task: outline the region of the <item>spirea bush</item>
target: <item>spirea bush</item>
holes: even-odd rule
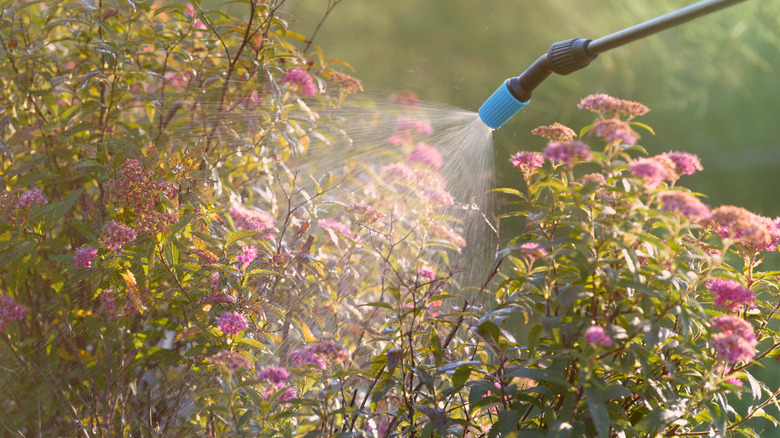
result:
[[[775,401],[778,391],[752,376],[761,363],[774,359],[780,340],[774,319],[780,300],[776,274],[759,269],[765,253],[777,250],[778,223],[735,206],[707,207],[698,195],[676,184],[681,177],[703,169],[697,157],[680,151],[651,156],[638,145],[644,105],[600,95],[586,97],[579,106],[597,118],[579,134],[558,122],[534,131],[549,140],[542,154],[523,150],[509,158],[518,171],[518,187],[496,190],[511,199],[508,216],[522,224],[497,252],[493,268],[474,289],[459,281],[463,248],[472,243],[458,211],[474,209],[452,195],[441,171],[447,158],[427,139],[435,130],[410,92],[391,96],[389,110],[360,120],[344,119],[338,111],[361,86],[342,61],[327,61],[319,47],[287,27],[278,0],[233,2],[247,13],[245,20],[193,4],[65,0],[57,2],[5,2],[0,13],[1,82],[4,90],[0,107],[2,190],[0,202],[0,423],[8,436],[338,436],[342,437],[439,436],[756,436],[747,423]],[[349,144],[349,126],[359,123],[367,131],[392,125],[392,135],[376,137],[377,145]],[[349,155],[332,146],[347,143]]]

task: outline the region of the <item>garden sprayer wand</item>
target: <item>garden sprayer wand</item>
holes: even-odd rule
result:
[[[704,0],[594,40],[579,38],[575,38],[554,43],[547,52],[540,57],[518,77],[507,79],[483,104],[478,111],[481,119],[489,128],[497,129],[529,103],[533,90],[552,73],[566,75],[589,65],[599,54],[699,17],[735,4],[745,0]]]

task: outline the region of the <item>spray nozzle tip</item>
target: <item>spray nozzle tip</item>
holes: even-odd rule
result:
[[[478,113],[482,121],[488,126],[493,129],[498,129],[507,121],[523,108],[530,101],[519,101],[511,92],[508,85],[509,80],[507,80],[485,101],[479,109]]]

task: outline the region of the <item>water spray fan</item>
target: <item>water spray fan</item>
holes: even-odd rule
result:
[[[575,38],[554,43],[550,48],[519,76],[507,79],[483,104],[478,111],[481,120],[490,128],[497,129],[529,103],[533,90],[553,73],[566,75],[588,66],[599,54],[713,12],[746,0],[704,0],[594,40],[581,38]]]

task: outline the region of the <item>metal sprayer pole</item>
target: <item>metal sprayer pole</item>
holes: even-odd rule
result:
[[[652,19],[594,40],[588,43],[586,51],[591,55],[596,55],[675,26],[726,7],[739,3],[746,0],[704,0]]]

